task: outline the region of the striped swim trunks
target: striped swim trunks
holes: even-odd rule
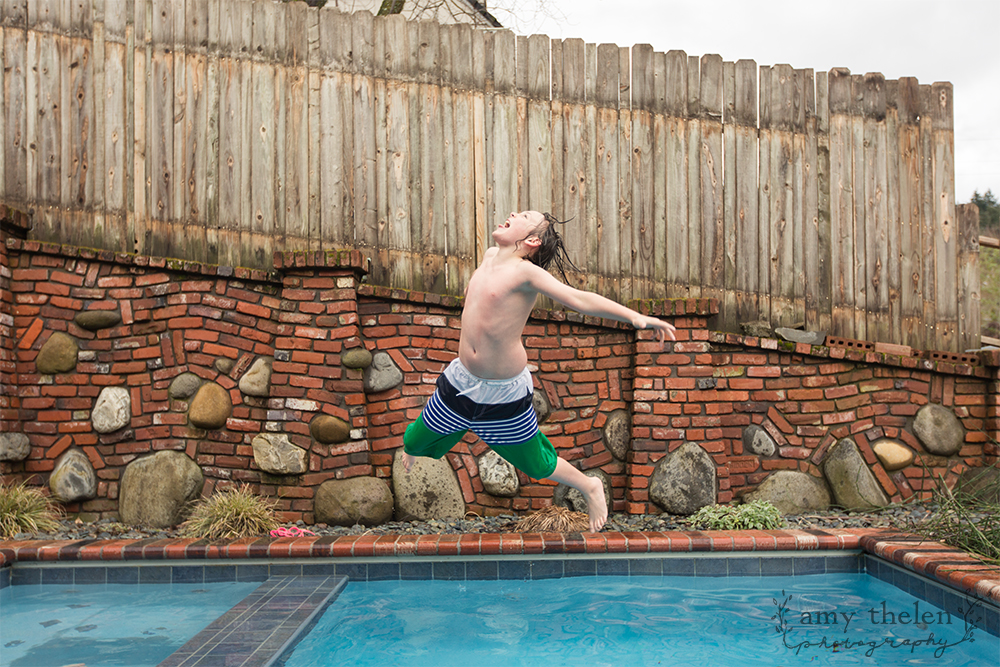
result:
[[[517,377],[499,380],[479,378],[468,371],[457,357],[438,379],[436,389],[417,420],[407,430],[404,436],[404,450],[411,455],[441,458],[470,430],[506,460],[535,479],[547,478],[554,471],[557,459],[553,446],[538,429],[537,417],[532,404],[533,387],[530,374],[526,368]]]

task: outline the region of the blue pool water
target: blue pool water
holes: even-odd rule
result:
[[[478,665],[697,665],[779,666],[784,665],[897,665],[978,666],[1000,664],[1000,638],[966,624],[961,616],[951,615],[891,585],[864,574],[829,574],[782,578],[754,577],[582,577],[529,581],[398,581],[351,583],[285,660],[285,667],[305,667],[347,664],[357,667],[393,664],[437,667]]]
[[[29,585],[10,586],[0,590],[0,667],[50,667],[78,663],[93,667],[105,666],[142,667],[157,665],[210,623],[260,586],[259,582],[186,584]]]

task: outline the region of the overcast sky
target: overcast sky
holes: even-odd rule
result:
[[[949,80],[955,87],[956,203],[968,202],[974,191],[990,189],[1000,197],[1000,0],[519,0],[519,22],[512,21],[499,10],[503,0],[486,3],[504,25],[525,32],[540,32],[555,38],[581,38],[588,42],[627,45],[650,43],[657,51],[684,50],[690,55],[720,54],[725,60],[753,59],[760,65],[784,64],[821,71],[847,66],[853,73],[880,72],[890,79],[913,75],[923,84]],[[532,11],[542,5],[546,9],[533,18]]]

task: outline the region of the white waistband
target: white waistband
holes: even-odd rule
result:
[[[459,394],[479,404],[490,405],[508,403],[519,400],[532,393],[533,385],[530,373],[526,366],[519,375],[510,378],[500,379],[493,379],[481,378],[471,373],[460,360],[457,356],[444,371],[445,376],[452,385],[459,390]]]

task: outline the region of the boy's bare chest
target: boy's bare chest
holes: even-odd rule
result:
[[[471,308],[501,316],[509,316],[515,313],[505,312],[511,309],[521,310],[528,301],[527,295],[516,289],[516,281],[513,271],[503,269],[495,270],[486,270],[482,267],[473,274],[468,284],[466,292],[466,308]]]

